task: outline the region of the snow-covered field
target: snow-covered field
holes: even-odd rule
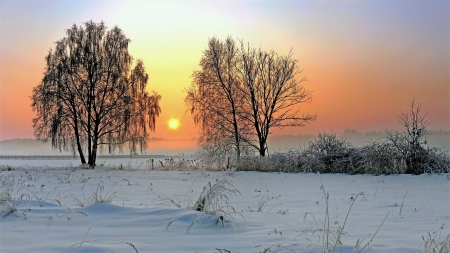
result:
[[[42,168],[53,168],[57,167],[64,168],[72,168],[77,166],[81,163],[79,158],[69,159],[35,159],[31,156],[28,156],[28,159],[0,159],[0,166],[22,167],[27,169]],[[101,157],[96,160],[96,164],[101,166],[110,167],[125,167],[137,169],[146,168],[151,168],[151,159],[147,158],[105,158]],[[182,161],[183,159],[186,161],[192,161],[198,157],[191,157],[181,158],[173,156],[162,156],[159,158],[153,158],[155,166],[159,165],[159,163],[172,158],[175,161]]]
[[[446,175],[401,175],[381,176],[326,174],[299,174],[244,172],[176,171],[153,171],[143,167],[136,170],[112,170],[107,166],[99,166],[94,170],[76,169],[70,166],[52,167],[39,167],[35,164],[15,171],[0,171],[0,178],[2,199],[10,195],[12,201],[3,201],[0,222],[0,252],[276,252],[322,252],[323,240],[328,240],[331,249],[337,244],[336,252],[354,252],[356,243],[361,250],[370,241],[370,252],[416,252],[423,247],[428,234],[439,244],[450,232],[450,181]],[[240,193],[236,196],[229,196],[229,205],[235,208],[234,221],[226,220],[222,227],[218,216],[209,216],[190,209],[198,199],[204,186],[222,179],[228,179]],[[198,217],[200,217],[187,234],[190,224]],[[340,239],[336,244],[339,228],[343,228]],[[111,203],[92,203],[101,200]],[[328,221],[326,197],[328,193]],[[259,202],[262,210],[257,211]]]

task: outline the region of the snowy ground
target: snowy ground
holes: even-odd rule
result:
[[[231,176],[224,172],[194,171],[153,171],[141,168],[137,170],[111,170],[102,165],[93,170],[74,169],[69,167],[30,167],[23,169],[0,172],[1,193],[9,192],[13,200],[2,207],[3,214],[16,206],[16,211],[0,219],[0,252],[159,252],[275,252],[321,252],[327,205],[321,185],[329,195],[329,243],[335,244],[338,227],[343,226],[350,207],[350,211],[336,252],[353,252],[359,240],[361,249],[379,229],[371,244],[370,252],[417,252],[424,242],[422,236],[440,230],[434,241],[443,240],[450,232],[450,182],[446,175],[403,175],[379,176],[324,174],[295,174],[248,172],[234,172]],[[234,222],[226,222],[224,229],[216,224],[218,218],[205,215],[186,232],[192,221],[202,214],[185,207],[192,207],[206,184],[224,178],[230,180],[241,195],[229,197],[229,204],[242,215],[234,215]],[[111,204],[92,204],[95,191],[98,199],[111,199]],[[261,212],[257,212],[259,201],[268,201]],[[175,217],[179,217],[167,228],[167,224]]]
[[[0,168],[9,166],[16,167],[20,167],[28,169],[43,168],[72,168],[77,166],[81,163],[79,158],[69,159],[34,159],[31,155],[28,159],[0,159]],[[125,168],[144,169],[151,169],[151,159],[147,158],[108,158],[100,157],[96,160],[96,164],[101,166],[108,167],[112,168],[121,166]],[[160,163],[172,158],[175,161],[193,161],[199,158],[190,156],[183,158],[172,156],[167,156],[165,157],[157,158],[153,159],[155,166],[159,165]]]

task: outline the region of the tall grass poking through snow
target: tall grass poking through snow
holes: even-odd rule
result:
[[[422,236],[423,242],[423,249],[424,253],[449,253],[450,251],[450,234],[448,234],[441,242],[441,233],[444,228],[444,223],[438,230],[432,233],[428,232],[426,236]]]
[[[116,192],[113,192],[111,193],[112,188],[105,193],[105,190],[103,185],[99,183],[97,186],[97,190],[94,193],[91,199],[91,202],[94,203],[106,203],[108,204],[112,202],[117,196],[116,197]]]
[[[320,188],[323,193],[326,206],[325,211],[325,217],[323,222],[323,226],[319,227],[319,226],[314,215],[308,212],[304,216],[304,221],[308,220],[308,216],[311,216],[315,220],[316,228],[311,232],[314,234],[318,234],[319,242],[321,241],[321,245],[317,245],[320,247],[322,253],[336,252],[342,244],[341,237],[345,234],[344,230],[352,208],[359,196],[364,196],[364,192],[361,192],[354,197],[351,198],[351,204],[348,210],[344,221],[342,227],[337,221],[333,223],[337,225],[337,229],[330,226],[330,222],[332,223],[330,219],[329,206],[329,193],[325,191],[323,183]],[[376,231],[370,239],[364,244],[364,239],[357,241],[354,248],[354,253],[361,253],[366,252],[369,250],[374,238],[383,224],[389,214],[388,213]]]
[[[198,199],[195,203],[192,209],[201,212],[201,215],[198,216],[192,221],[187,230],[188,233],[190,229],[198,220],[203,219],[204,215],[218,217],[216,222],[220,227],[224,227],[226,222],[234,222],[234,218],[233,215],[239,215],[243,217],[240,213],[236,212],[234,208],[229,203],[229,197],[236,196],[240,193],[227,178],[223,179],[216,179],[216,181],[212,186],[210,182],[203,188],[203,190]],[[185,215],[181,215],[172,219],[167,225],[166,229],[176,220]]]
[[[233,207],[229,205],[229,196],[236,196],[240,193],[232,184],[228,179],[222,179],[220,180],[216,179],[216,183],[212,187],[210,182],[204,187],[202,192],[197,201],[194,205],[194,209],[211,215],[221,215],[229,212],[230,210],[235,211]]]
[[[83,244],[88,243],[92,244],[93,243],[101,241],[117,242],[125,244],[131,247],[134,251],[134,252],[139,253],[136,247],[136,246],[131,243],[124,241],[120,240],[108,239],[94,239],[86,240],[86,238],[89,233],[91,234],[90,236],[92,237],[92,229],[90,226],[80,243],[76,243],[69,246],[62,251],[60,252],[62,253],[66,252],[69,249],[75,246],[78,246],[76,253],[78,253]]]

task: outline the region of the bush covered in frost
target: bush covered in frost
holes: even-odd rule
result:
[[[340,139],[334,134],[323,133],[314,141],[309,142],[306,148],[299,150],[293,150],[283,153],[276,153],[266,157],[242,157],[238,162],[234,161],[235,168],[239,171],[291,172],[332,173],[361,174],[372,174],[376,175],[385,174],[406,174],[439,173],[450,173],[450,157],[446,151],[437,148],[423,147],[419,157],[413,170],[408,170],[408,156],[388,139],[382,142],[373,142],[360,147],[353,146],[344,139]]]

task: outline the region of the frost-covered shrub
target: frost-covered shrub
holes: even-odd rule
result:
[[[236,163],[236,170],[241,171],[262,171],[266,172],[271,171],[270,166],[269,168],[267,161],[270,159],[267,157],[252,157],[249,156],[245,157],[241,157],[239,161],[239,162]]]
[[[299,172],[298,159],[300,153],[299,152],[294,150],[290,150],[289,152],[285,153],[276,153],[271,156],[269,160],[269,164],[278,172]]]
[[[18,210],[16,205],[17,204],[12,201],[12,198],[10,193],[12,190],[11,188],[7,188],[0,192],[0,215],[3,217],[5,217],[13,214],[17,212]]]
[[[427,113],[421,113],[421,104],[416,102],[413,100],[409,106],[409,110],[398,115],[396,115],[403,130],[402,132],[389,132],[387,138],[389,142],[395,149],[396,154],[400,154],[403,161],[406,167],[404,173],[409,174],[436,173],[449,172],[450,160],[448,154],[438,149],[428,147],[428,137],[429,133],[428,126],[430,122],[426,120]]]
[[[241,171],[251,171],[274,172],[300,172],[299,161],[300,151],[295,149],[287,151],[289,152],[281,153],[282,152],[271,154],[270,156],[262,157],[242,157],[239,162],[236,163],[236,170]]]
[[[421,136],[420,141],[410,140],[405,134],[395,133],[388,133],[388,144],[392,146],[392,150],[395,154],[400,156],[400,158],[404,164],[405,168],[401,173],[410,174],[415,174],[417,175],[425,173],[446,173],[450,172],[450,158],[447,152],[441,149],[428,147],[426,138]]]
[[[359,161],[357,173],[366,174],[373,174],[377,175],[384,174],[401,174],[405,172],[406,166],[399,151],[395,147],[389,143],[385,142],[374,142],[360,148],[361,161]]]
[[[445,151],[437,148],[428,148],[425,153],[426,155],[424,158],[424,162],[421,167],[423,171],[420,172],[422,173],[450,173],[450,158],[449,153]]]
[[[301,171],[306,172],[335,173],[354,173],[357,169],[357,165],[360,161],[362,159],[357,148],[354,147],[344,139],[340,139],[336,137],[336,134],[331,134],[326,133],[322,134],[319,134],[317,140],[310,142],[308,147],[301,153],[299,164]]]
[[[384,141],[378,141],[367,144],[361,147],[354,147],[344,139],[340,139],[334,134],[323,133],[318,135],[316,140],[310,142],[306,148],[299,150],[290,150],[284,153],[274,153],[266,157],[244,156],[240,160],[227,163],[238,171],[286,172],[295,172],[363,174],[371,174],[375,175],[386,174],[411,174],[434,173],[450,173],[450,157],[447,151],[436,148],[431,148],[427,146],[425,141],[419,148],[414,149],[408,148],[410,147],[400,134],[395,135],[391,133]]]

